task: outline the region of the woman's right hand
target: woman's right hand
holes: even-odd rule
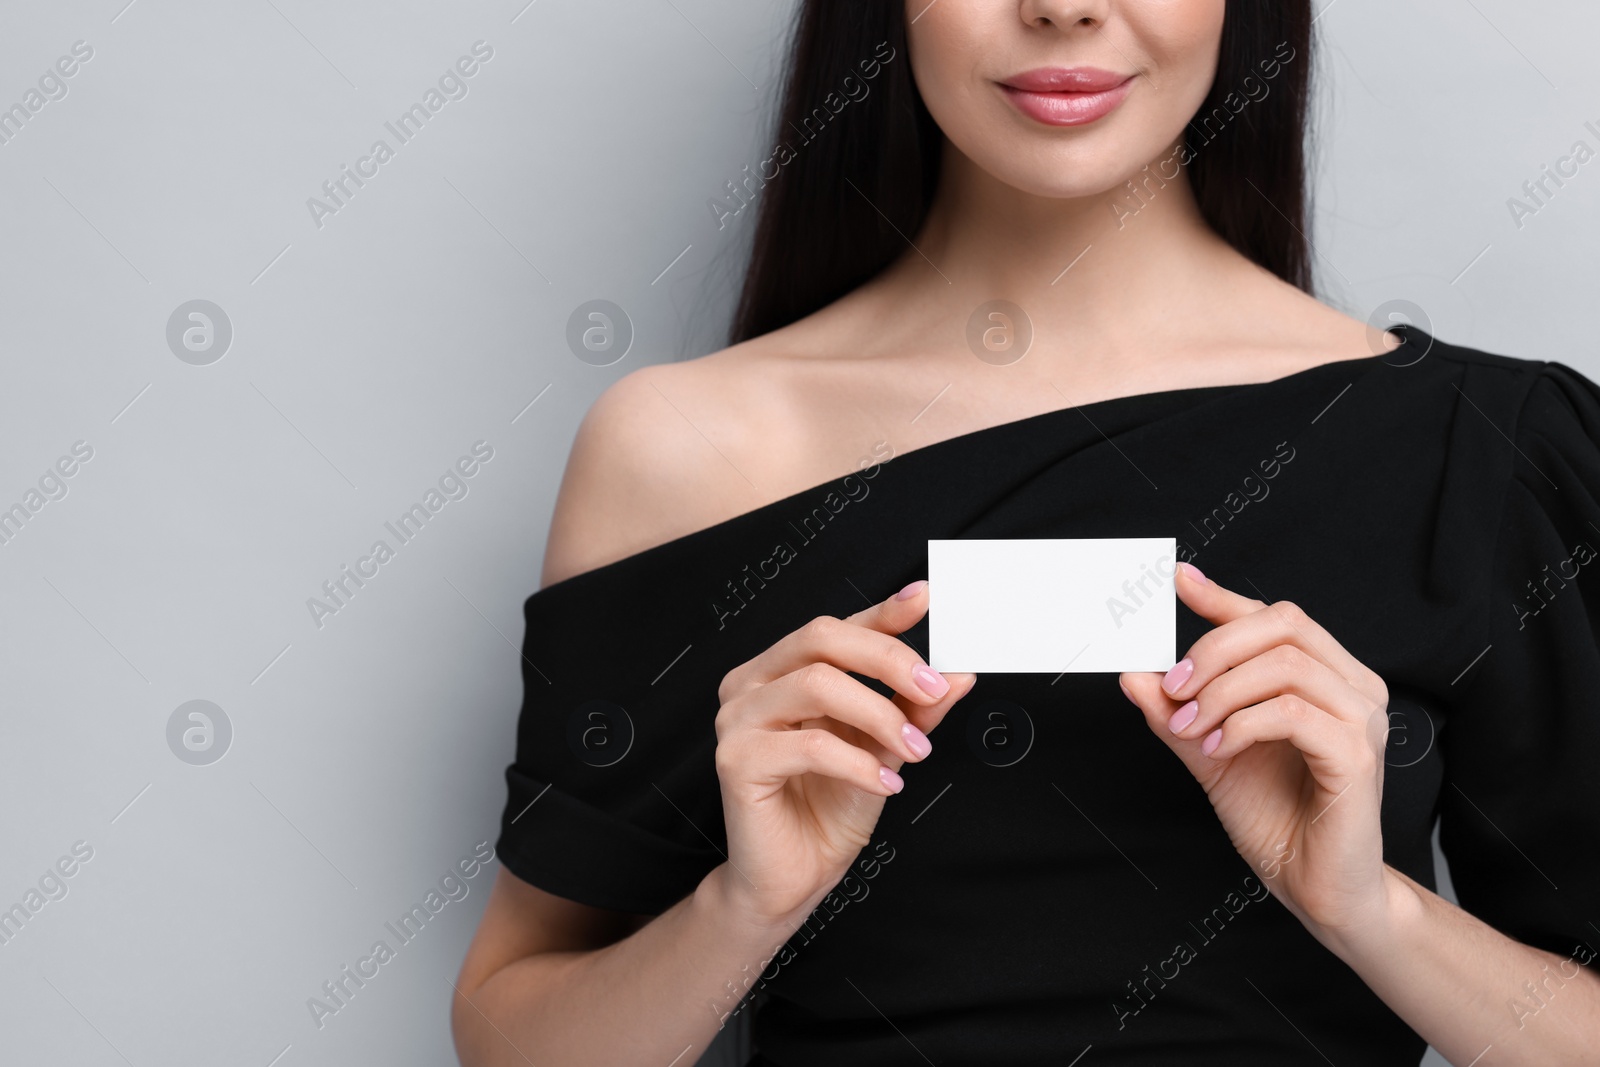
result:
[[[727,898],[747,919],[763,925],[784,926],[804,917],[843,876],[870,839],[886,798],[903,787],[897,772],[905,762],[923,760],[932,750],[927,735],[977,680],[973,673],[939,675],[897,636],[917,623],[928,611],[928,583],[919,580],[885,601],[845,618],[819,616],[728,673],[720,686],[715,760],[721,786],[728,846],[728,863],[719,868]],[[890,700],[845,672],[879,679],[897,693]]]

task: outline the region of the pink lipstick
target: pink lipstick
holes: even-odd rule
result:
[[[1130,91],[1134,76],[1090,67],[1040,68],[1009,77],[999,83],[1007,98],[1024,114],[1041,123],[1054,126],[1076,126],[1094,122],[1115,110]]]

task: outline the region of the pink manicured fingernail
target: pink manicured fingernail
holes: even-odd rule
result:
[[[928,584],[926,579],[911,582],[896,594],[896,600],[904,600],[912,598],[921,592],[922,588]]]
[[[941,674],[925,664],[920,664],[912,670],[913,676],[919,687],[934,697],[941,697],[949,690],[949,683]]]
[[[1170,694],[1174,694],[1193,675],[1194,665],[1191,659],[1186,657],[1178,662],[1175,666],[1168,671],[1163,680],[1163,688]]]
[[[1200,569],[1193,565],[1187,562],[1180,562],[1179,567],[1184,569],[1189,576],[1196,581],[1202,583],[1209,581]]]
[[[894,793],[900,793],[904,786],[903,780],[900,775],[886,767],[880,766],[879,776],[882,783]]]
[[[1123,683],[1119,680],[1119,687],[1122,691],[1129,701],[1137,705],[1137,702],[1132,694]]]
[[[1196,701],[1191,700],[1179,708],[1169,721],[1169,729],[1175,734],[1180,732],[1187,727],[1196,719],[1198,712],[1198,705]]]
[[[1201,748],[1202,752],[1209,756],[1218,748],[1222,740],[1222,730],[1219,728],[1208,734],[1202,743]]]
[[[902,727],[901,731],[909,749],[918,758],[924,758],[930,753],[932,748],[931,743],[924,733],[908,721]]]

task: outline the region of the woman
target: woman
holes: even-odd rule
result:
[[[601,396],[580,429],[556,507],[540,591],[526,602],[525,701],[498,851],[504,866],[460,976],[452,1017],[464,1064],[692,1063],[729,1019],[750,1017],[758,1064],[1416,1064],[1428,1041],[1456,1064],[1592,1064],[1600,1039],[1600,983],[1590,967],[1600,923],[1600,696],[1593,579],[1580,571],[1600,542],[1600,389],[1568,367],[1451,346],[1412,326],[1380,333],[1311,297],[1302,156],[1312,12],[1296,0],[812,0],[804,4],[777,147],[738,192],[760,212],[754,254],[729,350],[631,373]],[[1181,660],[1167,674],[1101,675],[942,675],[925,665],[928,538],[1178,537]],[[1437,815],[1464,912],[1436,896],[1429,835]]]

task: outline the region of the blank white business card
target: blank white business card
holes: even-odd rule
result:
[[[930,666],[941,672],[1046,673],[1165,672],[1176,662],[1176,538],[995,539],[928,540]]]

